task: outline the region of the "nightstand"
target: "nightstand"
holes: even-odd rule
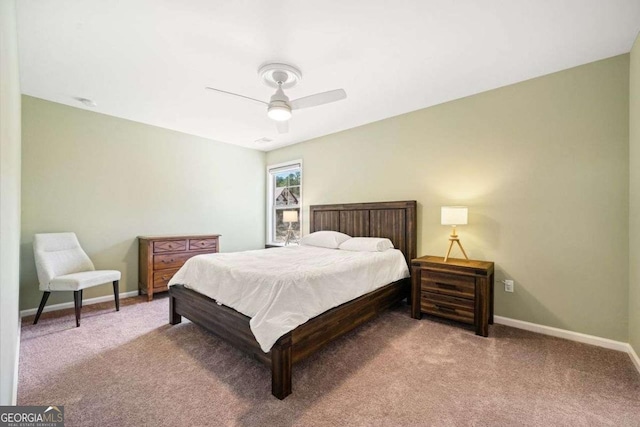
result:
[[[411,261],[412,299],[411,316],[419,320],[424,313],[475,325],[476,334],[488,337],[488,325],[493,323],[494,273],[494,263],[490,262],[449,258],[445,264],[443,257],[425,256]]]

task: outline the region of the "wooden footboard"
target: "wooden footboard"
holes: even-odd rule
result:
[[[180,323],[183,316],[247,353],[271,368],[272,374],[272,394],[282,400],[292,392],[292,384],[291,377],[293,364],[312,354],[330,342],[357,327],[408,296],[410,287],[410,279],[404,279],[385,286],[351,301],[334,308],[312,319],[283,336],[275,343],[270,352],[264,354],[249,327],[250,318],[203,295],[179,285],[170,287],[170,323],[174,325]]]
[[[244,352],[252,355],[258,360],[267,365],[271,366],[271,358],[269,353],[264,353],[255,339],[249,325],[250,318],[224,305],[219,305],[211,298],[180,285],[170,287],[170,323],[174,325],[181,322],[181,317],[183,316],[233,345]]]

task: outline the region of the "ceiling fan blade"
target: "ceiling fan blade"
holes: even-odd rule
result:
[[[275,123],[279,134],[285,134],[289,132],[289,121],[279,121]]]
[[[346,92],[342,89],[334,90],[316,94],[290,101],[291,109],[299,109],[317,106],[341,100],[347,98]]]
[[[210,87],[205,87],[206,89],[226,94],[239,97],[253,101],[260,103],[264,105],[269,105],[268,103],[257,99],[238,94],[218,89]]]

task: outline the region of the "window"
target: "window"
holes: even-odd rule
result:
[[[302,160],[275,165],[268,166],[267,171],[268,192],[267,203],[267,243],[283,245],[287,239],[288,231],[290,224],[293,232],[290,240],[297,241],[300,237],[300,231],[302,219]],[[285,212],[287,217],[292,222],[284,222]]]

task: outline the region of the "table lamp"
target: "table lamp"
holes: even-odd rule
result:
[[[298,222],[298,211],[294,210],[289,211],[283,211],[283,222],[288,222],[289,224],[287,231],[285,242],[285,246],[292,242],[296,240],[295,238],[294,231],[292,228],[292,223]]]
[[[458,225],[467,225],[468,209],[466,206],[443,206],[441,209],[441,225],[452,225],[452,231],[449,240],[450,242],[447,253],[443,262],[447,262],[454,243],[457,243],[466,259],[468,260],[468,257],[461,244],[458,237],[456,227]]]

